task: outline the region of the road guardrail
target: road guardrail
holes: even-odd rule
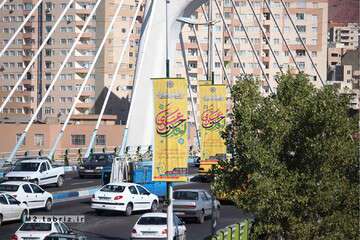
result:
[[[249,230],[250,222],[249,220],[245,220],[245,221],[228,226],[222,229],[218,230],[215,236],[212,236],[211,240],[248,240],[249,238]]]

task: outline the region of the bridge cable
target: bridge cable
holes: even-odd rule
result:
[[[120,156],[123,156],[125,153],[125,151],[127,143],[128,132],[130,120],[130,118],[134,109],[132,102],[132,101],[135,97],[136,90],[137,86],[136,81],[136,73],[133,80],[133,89],[131,95],[131,99],[129,111],[127,118],[126,125],[124,131],[123,138],[121,143],[120,152]],[[141,56],[145,50],[149,40],[149,35],[151,34],[143,34],[146,32],[146,28],[149,28],[154,20],[154,13],[153,15],[151,9],[150,11],[151,5],[148,10],[149,11],[145,11],[146,15],[145,19],[148,19],[147,23],[143,29],[142,33],[141,38],[144,38],[143,48],[139,47],[138,57],[139,56]],[[141,69],[144,63],[144,57],[141,57],[141,58],[137,60],[136,69]],[[154,3],[154,1],[151,2]],[[147,4],[149,3],[148,1]]]
[[[280,0],[282,4],[282,5],[286,12],[293,27],[297,34],[300,41],[306,52],[316,73],[320,80],[323,86],[325,85],[316,66],[302,38],[288,10],[288,9],[283,0]]]
[[[190,98],[191,106],[194,119],[194,121],[196,132],[197,141],[198,145],[198,149],[200,149],[200,131],[199,126],[197,120],[197,116],[195,113],[195,104],[193,98],[193,93],[192,93],[190,77],[189,71],[187,63],[187,59],[185,50],[185,46],[183,38],[182,31],[179,36],[183,59],[184,63],[185,71],[187,79],[188,85],[188,90]]]
[[[205,61],[203,57],[202,51],[198,37],[197,32],[195,28],[195,25],[193,24],[189,24],[190,27],[194,33],[196,41],[197,47],[199,51],[200,57],[205,75],[208,76],[208,72],[207,67],[205,63]]]
[[[215,49],[221,65],[223,71],[227,82],[228,86],[231,91],[232,88],[232,84],[231,86],[230,80],[226,71],[226,70],[223,60],[222,61],[221,56],[217,46],[217,44],[214,44]]]
[[[10,99],[17,89],[19,85],[25,77],[32,66],[43,49],[44,48],[54,32],[56,28],[60,23],[63,19],[67,11],[71,6],[73,4],[74,0],[69,0],[69,2],[61,14],[43,42],[42,43],[40,47],[35,54],[26,68],[23,72],[21,76],[18,80],[9,94],[5,100],[0,107],[0,113],[3,112],[4,106],[8,103]],[[20,139],[19,142],[21,141],[24,139]]]
[[[114,85],[117,78],[118,73],[119,73],[122,62],[125,55],[126,50],[130,40],[131,35],[136,23],[137,17],[141,8],[141,4],[143,0],[138,1],[138,5],[134,15],[133,18],[127,37],[120,55],[119,61],[118,62],[114,73],[113,74],[111,82],[109,87],[99,116],[89,144],[86,152],[84,156],[85,158],[89,157],[92,148],[94,144],[95,139],[97,135],[97,132],[100,126],[101,122],[103,116]]]
[[[228,75],[226,71],[226,69],[222,58],[220,53],[216,42],[214,42],[214,46],[218,57],[224,73],[226,79],[228,84],[228,86],[231,90],[232,87],[229,76]],[[204,17],[206,22],[208,22],[208,19],[207,14],[203,6],[201,6],[201,7],[203,14]]]
[[[225,19],[218,3],[217,0],[215,0],[216,5],[219,13],[221,17],[223,24],[225,27],[229,35],[229,37],[234,48],[236,52],[237,57],[238,56],[238,52],[234,43],[233,42],[232,36],[228,27],[226,23]],[[274,93],[271,86],[269,82],[269,80],[266,74],[264,68],[263,70],[263,66],[260,62],[259,65],[259,66],[263,75],[263,76],[266,81],[268,86],[271,93]],[[240,65],[241,65],[243,69],[243,67],[240,61]],[[244,73],[245,75],[245,72]]]
[[[28,132],[40,111],[48,96],[52,90],[60,75],[62,71],[65,67],[67,63],[75,49],[77,44],[85,31],[91,20],[96,11],[96,9],[99,5],[101,1],[102,0],[98,0],[91,13],[90,17],[87,18],[85,23],[76,39],[71,48],[67,54],[55,76],[41,101],[37,107],[34,114],[32,116],[21,136],[19,140],[12,151],[7,161],[11,161],[15,156],[18,149],[24,140],[26,136],[27,132]],[[63,17],[59,17],[60,21]],[[69,4],[73,2],[71,1],[70,0]],[[48,41],[44,41],[45,43]]]
[[[1,10],[7,1],[8,0],[3,0],[0,4],[0,10]]]
[[[283,41],[285,44],[292,59],[292,60],[300,74],[301,70],[298,65],[292,52],[286,40],[278,23],[275,17],[274,16],[270,6],[267,1],[268,0],[266,0],[264,1],[269,11],[272,18],[273,19],[276,26],[281,36]]]
[[[241,69],[244,75],[245,74],[246,74],[244,67],[242,63],[236,46],[233,40],[232,34],[231,33],[225,21],[224,17],[222,13],[219,5],[217,1],[215,0],[215,2],[221,17],[223,22],[224,28],[225,26],[227,33],[228,31],[229,36],[232,46],[234,49],[235,53],[240,65]]]
[[[252,11],[258,25],[261,30],[263,37],[265,37],[266,43],[268,45],[271,52],[279,69],[282,75],[284,73],[280,64],[279,63],[275,53],[272,47],[269,39],[260,22],[252,4],[250,0],[247,0],[250,7]],[[233,7],[234,8],[240,22],[244,29],[244,31],[247,37],[255,55],[256,55],[254,47],[250,40],[245,26],[242,21],[239,13],[233,0],[231,0]],[[275,80],[278,84],[278,82],[275,77]],[[257,58],[258,60],[258,57]]]
[[[32,9],[31,11],[26,17],[16,31],[12,36],[4,47],[1,51],[0,53],[0,57],[2,57],[6,51],[10,46],[20,32],[21,31],[22,31],[24,27],[32,16],[39,6],[43,1],[44,0],[39,0],[36,4]],[[2,7],[0,4],[0,8]]]
[[[52,145],[48,154],[48,158],[51,159],[55,153],[57,146],[62,138],[67,127],[71,119],[71,117],[76,108],[76,106],[85,88],[88,81],[89,80],[96,65],[96,63],[101,54],[102,50],[111,31],[112,26],[113,26],[112,22],[111,22],[98,48],[92,63],[89,68],[82,84],[80,87],[79,91],[76,96],[70,110],[64,123],[60,131]],[[87,19],[91,19],[95,14],[98,7],[102,0],[98,0],[98,1],[94,7],[95,8],[91,13]],[[115,17],[114,16],[113,20],[117,18]]]

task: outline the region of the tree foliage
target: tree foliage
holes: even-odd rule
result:
[[[359,215],[359,165],[358,142],[351,137],[353,133],[358,132],[357,121],[348,115],[349,98],[339,94],[330,85],[317,90],[304,74],[294,75],[288,74],[280,77],[276,95],[264,97],[259,93],[259,83],[250,77],[245,77],[232,88],[233,108],[231,121],[223,135],[233,155],[233,160],[221,163],[221,170],[216,171],[216,176],[212,186],[216,192],[226,193],[237,206],[254,214],[255,218],[252,234],[252,239],[358,239]]]

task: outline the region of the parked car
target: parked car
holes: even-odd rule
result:
[[[5,182],[0,184],[0,192],[6,193],[17,199],[20,202],[26,204],[27,208],[30,209],[44,208],[48,211],[52,209],[53,198],[52,194],[44,190],[39,186],[33,183],[28,182],[16,181]]]
[[[93,153],[93,154],[88,157],[90,158],[87,158],[83,159],[83,162],[79,167],[78,173],[80,178],[82,178],[88,176],[98,176],[100,177],[102,173],[102,169],[107,166],[111,166],[114,158],[114,154],[112,153]]]
[[[15,165],[11,171],[5,175],[5,180],[14,181],[27,181],[35,183],[37,185],[42,185],[55,184],[60,188],[64,183],[64,167],[53,167],[48,159],[40,158],[39,159],[35,159],[21,160],[16,162]]]
[[[167,235],[168,231],[167,226],[167,213],[146,213],[139,218],[132,229],[131,234],[131,240],[144,239],[167,239]],[[174,214],[173,224],[174,222],[174,227],[173,231],[174,235],[174,239],[185,240],[186,238],[186,227],[184,223]]]
[[[49,235],[43,240],[87,240],[87,237],[83,235],[75,233],[66,233],[68,234],[62,233],[53,233]]]
[[[23,223],[17,231],[12,235],[10,239],[13,240],[20,240],[31,239],[42,240],[46,238],[48,236],[53,233],[58,233],[67,234],[72,233],[72,230],[62,222],[50,222],[38,221],[34,222],[32,221],[28,221],[24,223]]]
[[[20,202],[16,199],[10,195],[6,193],[0,193],[0,227],[2,224],[2,222],[18,220],[22,220],[23,221],[25,220],[27,215],[28,215],[28,209],[26,205],[26,204]]]
[[[220,207],[220,203],[217,199],[212,200],[212,196],[205,190],[199,189],[180,189],[173,192],[173,206],[174,212],[178,217],[183,218],[196,218],[199,223],[203,223],[206,216],[212,216],[214,208],[216,216],[219,217]]]
[[[108,210],[112,210],[124,212],[127,217],[131,215],[133,211],[144,210],[156,211],[158,207],[159,200],[157,196],[151,193],[145,188],[137,184],[131,183],[127,183],[123,182],[121,183],[111,183],[104,186],[93,195],[91,201],[91,207],[97,211]]]

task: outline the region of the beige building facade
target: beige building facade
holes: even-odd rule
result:
[[[55,158],[62,158],[62,157],[67,149],[71,157],[76,157],[80,151],[83,155],[84,154],[89,143],[97,117],[97,115],[91,115],[87,116],[79,115],[71,119],[71,121],[57,147]],[[44,156],[48,153],[55,139],[59,133],[62,126],[63,125],[53,119],[47,122],[40,122],[34,123],[32,127],[28,133],[24,142],[17,152],[17,156],[24,156],[26,151],[29,156],[38,155],[40,150]],[[94,148],[96,152],[103,151],[113,151],[115,147],[119,147],[122,141],[124,126],[115,124],[116,120],[116,116],[105,115],[96,138]],[[8,157],[11,151],[15,145],[27,123],[26,121],[22,121],[0,120],[0,134],[7,137],[0,137],[0,159]]]
[[[253,15],[250,7],[246,0],[234,0],[241,18],[245,26],[241,26],[230,0],[220,1],[225,20],[229,27],[240,57],[244,69],[247,74],[253,74],[263,79],[262,74],[244,31],[246,29],[264,67],[266,74],[269,78],[270,85],[276,92],[276,76],[280,71],[270,50],[269,45],[273,48],[275,54],[284,72],[289,69],[294,70],[295,66],[268,9],[263,1],[252,1],[253,6],[263,28],[271,43],[267,45],[264,37]],[[323,80],[326,80],[327,33],[328,5],[327,0],[309,1],[285,1],[291,16],[315,63]],[[321,86],[321,82],[317,76],[305,51],[280,1],[271,1],[271,9],[279,25],[300,69],[312,77],[314,85]],[[242,73],[241,67],[230,41],[229,35],[224,27],[216,7],[214,7],[214,18],[216,22],[214,26],[214,36],[215,42],[218,46],[222,60],[226,66],[226,71],[232,83]],[[189,27],[185,26],[183,33],[188,61],[187,65],[191,80],[205,80],[206,76],[201,64],[199,51],[196,45],[194,33]],[[205,60],[207,53],[207,26],[199,25],[197,30]],[[215,83],[225,83],[224,76],[219,59],[215,54]],[[175,67],[177,76],[185,76],[184,66],[179,43],[177,63]],[[198,22],[205,22],[203,11],[199,9],[192,17]],[[264,83],[264,94],[269,92],[268,85]]]
[[[22,117],[31,115],[38,105],[77,37],[94,7],[96,0],[76,0],[72,5],[41,53],[7,105],[0,117]],[[64,119],[69,112],[82,83],[94,58],[99,45],[112,18],[119,1],[111,0],[103,0],[87,28],[70,59],[66,65],[41,111],[40,120],[44,120],[48,117],[59,117]],[[52,0],[43,2],[30,20],[25,26],[24,30],[19,34],[0,60],[0,102],[2,103],[10,92],[37,50],[60,15],[68,2],[60,0]],[[94,70],[76,106],[75,114],[89,114],[95,112],[94,107],[97,98],[109,82],[112,76],[130,25],[131,19],[135,12],[137,1],[125,0],[121,12],[107,41],[102,55],[97,62]],[[14,0],[4,5],[0,12],[0,48],[4,47],[7,42],[20,25],[25,17],[31,10],[37,1],[33,0]],[[140,29],[138,24],[131,39],[130,46],[127,50],[117,81],[114,93],[120,97],[129,97],[132,89],[132,80],[134,73]]]

